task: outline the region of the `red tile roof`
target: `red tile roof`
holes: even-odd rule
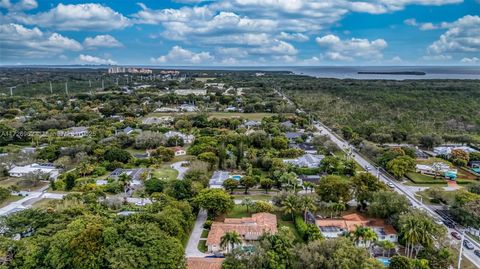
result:
[[[337,227],[351,232],[356,230],[357,226],[361,226],[375,228],[383,228],[383,229],[387,235],[392,234],[397,234],[393,226],[386,224],[383,219],[372,218],[368,218],[362,215],[355,213],[343,216],[341,219],[317,219],[316,224],[320,227]]]
[[[224,258],[199,258],[193,257],[187,259],[187,268],[190,269],[221,269]]]
[[[206,245],[220,245],[221,237],[227,232],[235,231],[245,240],[257,240],[262,234],[267,233],[277,233],[277,220],[276,215],[268,213],[258,213],[253,215],[249,218],[227,218],[222,222],[214,222],[211,227],[207,240]]]

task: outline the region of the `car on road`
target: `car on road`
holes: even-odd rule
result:
[[[479,251],[478,249],[474,251],[474,254],[479,257],[480,257],[480,249]]]
[[[451,232],[451,236],[456,239],[459,240],[461,240],[461,237],[459,233],[455,232]]]
[[[387,182],[387,186],[393,189],[394,187],[395,189],[395,185],[391,182]]]
[[[452,222],[447,220],[444,220],[443,222],[445,225],[446,226],[449,228],[454,228],[455,226],[456,225]]]
[[[464,244],[463,242],[464,247],[468,249],[469,250],[470,250],[474,249],[474,245],[469,241],[468,240],[464,240]]]
[[[367,166],[366,164],[365,169],[368,173],[371,169],[372,168],[368,165]]]

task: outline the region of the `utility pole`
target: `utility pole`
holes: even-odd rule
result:
[[[67,97],[68,95],[68,81],[66,81],[65,84],[65,90]]]
[[[49,82],[50,88],[50,93],[53,94],[53,90],[51,81]]]
[[[463,250],[463,245],[465,237],[465,232],[463,229],[462,234],[460,245],[459,257],[458,262],[458,267],[456,268],[461,269],[462,254]]]
[[[102,78],[102,90],[104,90],[104,80]]]
[[[89,80],[89,87],[91,88],[92,87],[90,78]]]

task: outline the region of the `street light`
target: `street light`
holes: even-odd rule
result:
[[[458,267],[456,268],[461,269],[462,254],[463,250],[463,244],[465,237],[465,232],[463,229],[462,234],[460,245],[459,257],[458,262]]]

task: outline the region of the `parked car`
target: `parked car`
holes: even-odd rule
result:
[[[480,250],[475,250],[474,253],[476,256],[480,257]]]
[[[469,250],[470,250],[474,249],[474,245],[469,241],[468,240],[464,240],[464,244],[463,242],[464,247],[468,249]]]
[[[461,237],[459,233],[455,232],[451,232],[451,236],[458,240],[461,240]]]

